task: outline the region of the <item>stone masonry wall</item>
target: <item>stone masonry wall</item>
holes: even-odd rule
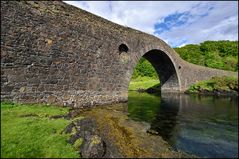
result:
[[[169,81],[178,87],[174,90],[181,91],[185,90],[190,84],[198,80],[206,79],[216,74],[223,75],[231,75],[236,76],[236,73],[206,68],[190,64],[184,61],[163,41],[151,35],[129,28],[118,25],[70,5],[57,1],[1,1],[1,100],[9,100],[24,103],[43,103],[76,107],[83,107],[127,101],[128,86],[132,72],[138,61],[144,54],[153,49],[159,50],[167,55],[175,67],[177,79]],[[129,50],[118,50],[121,44],[127,46]],[[171,85],[167,85],[167,80],[165,85],[170,91]]]

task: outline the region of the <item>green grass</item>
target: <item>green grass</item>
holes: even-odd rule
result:
[[[1,158],[34,158],[38,157],[45,158],[73,158],[80,157],[79,155],[72,145],[68,144],[66,141],[69,137],[69,135],[61,134],[61,131],[72,121],[59,118],[60,119],[49,119],[49,116],[66,114],[69,110],[66,108],[49,106],[31,105],[25,105],[6,103],[1,103]],[[23,116],[31,114],[34,116]]]
[[[189,93],[197,93],[203,91],[201,90],[205,90],[211,92],[216,90],[223,91],[231,92],[236,91],[238,92],[238,78],[224,76],[222,77],[213,77],[212,79],[198,82],[198,83],[191,85],[189,89],[186,91]]]
[[[134,90],[143,89],[147,89],[157,84],[159,84],[159,80],[154,78],[148,77],[139,77],[135,79],[133,79],[131,80],[129,86],[128,90],[132,90],[130,91]]]

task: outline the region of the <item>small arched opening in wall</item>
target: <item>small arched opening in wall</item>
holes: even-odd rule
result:
[[[127,53],[129,50],[128,46],[127,45],[122,43],[123,44],[120,44],[118,48],[119,54],[123,53],[123,52]]]
[[[181,69],[181,66],[176,66],[169,56],[164,52],[160,50],[158,50],[154,49],[156,50],[151,50],[145,53],[142,57],[148,61],[153,67],[157,73],[159,80],[158,90],[161,90],[158,92],[176,92],[180,91],[180,85],[178,75],[176,69]]]

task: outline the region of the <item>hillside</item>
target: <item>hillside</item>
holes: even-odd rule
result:
[[[198,45],[192,44],[179,48],[174,48],[181,58],[191,63],[208,67],[226,70],[233,71],[238,71],[238,41],[206,41]]]

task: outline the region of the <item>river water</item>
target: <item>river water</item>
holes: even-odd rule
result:
[[[130,91],[128,101],[128,117],[133,120],[145,122],[150,124],[150,129],[156,132],[176,150],[178,150],[201,157],[238,157],[238,99],[235,97],[226,97],[204,96],[180,94],[168,94],[154,95],[146,93],[139,93],[134,91]]]

